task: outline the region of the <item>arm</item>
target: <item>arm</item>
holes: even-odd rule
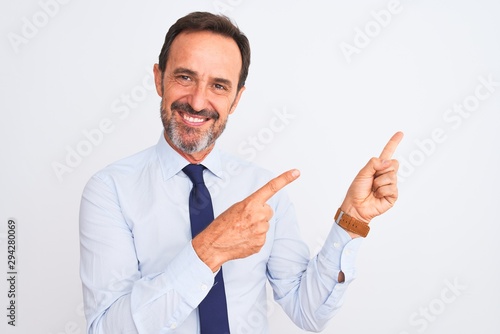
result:
[[[338,226],[334,226],[321,252],[311,262],[308,248],[301,239],[292,205],[284,193],[276,193],[299,176],[298,171],[293,170],[284,173],[268,183],[248,197],[232,206],[220,215],[202,232],[193,239],[193,245],[200,258],[214,271],[228,260],[246,257],[259,251],[268,237],[273,236],[271,253],[267,262],[267,276],[274,290],[275,298],[294,322],[301,328],[314,331],[321,330],[333,314],[332,310],[336,310],[340,307],[344,292],[354,277],[354,259],[361,240],[352,241],[351,237]],[[268,233],[270,219],[274,220],[272,233]],[[343,277],[341,281],[346,283],[339,283],[339,277]]]
[[[204,283],[210,287],[213,283],[213,273],[199,259],[189,242],[163,271],[156,274],[142,277],[135,251],[133,234],[123,215],[112,181],[94,176],[87,185],[83,193],[80,212],[81,274],[87,326],[87,333],[158,333],[162,328],[180,325],[206,295],[207,291],[200,288]]]
[[[325,327],[328,321],[342,305],[344,294],[349,284],[355,277],[354,261],[359,247],[361,238],[357,234],[345,231],[334,223],[322,249],[311,261],[303,261],[307,250],[300,252],[301,246],[295,222],[294,214],[289,209],[276,213],[281,223],[278,220],[275,244],[268,266],[268,275],[275,294],[275,298],[289,316],[299,327],[312,331],[320,331]],[[383,213],[392,207],[397,198],[397,172],[398,164],[396,160],[391,160],[391,156],[402,138],[402,133],[397,133],[392,137],[379,158],[372,158],[368,163],[358,174],[351,185],[341,206],[342,210],[360,221],[368,224],[372,218]]]
[[[310,261],[307,247],[300,239],[295,218],[288,200],[281,202],[275,212],[267,203],[281,189],[298,178],[299,174],[298,170],[290,170],[273,179],[255,192],[240,202],[236,203],[220,215],[202,232],[193,239],[193,246],[200,259],[215,272],[227,261],[246,257],[258,252],[265,243],[270,221],[274,215],[276,220],[276,235],[271,256],[268,263],[268,277],[275,293],[275,298],[298,326],[308,330],[317,331],[322,329],[342,303],[343,294],[355,275],[354,260],[360,241],[354,233],[350,235],[334,224],[321,252]],[[353,182],[341,207],[354,217],[367,223],[375,216],[382,213],[391,206],[397,196],[395,180],[397,167],[397,161],[386,161],[385,156],[394,149],[402,135],[397,133],[383,151],[383,157],[372,159],[360,172]]]
[[[333,223],[330,231],[320,252],[311,259],[308,248],[301,239],[293,208],[285,196],[281,196],[280,201],[276,209],[276,227],[274,244],[267,268],[268,279],[273,289],[274,297],[292,321],[299,327],[305,330],[316,332],[323,330],[330,320],[342,306],[345,294],[349,285],[356,278],[355,261],[362,239],[353,239],[341,228]]]

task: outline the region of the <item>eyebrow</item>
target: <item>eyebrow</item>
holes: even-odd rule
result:
[[[230,80],[222,78],[214,78],[214,81],[220,84],[226,85],[228,88],[232,88],[232,82]]]
[[[179,67],[180,68],[176,68],[173,73],[176,74],[187,74],[194,77],[197,77],[197,73],[194,71],[187,68]]]
[[[180,68],[176,68],[173,72],[175,75],[180,74],[184,74],[189,75],[195,78],[199,77],[198,76],[198,73],[190,69],[182,67],[178,67]],[[232,84],[231,80],[223,78],[217,77],[216,77],[212,79],[214,82],[228,86],[230,88],[232,88]]]

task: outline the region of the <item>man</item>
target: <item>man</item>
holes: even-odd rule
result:
[[[333,226],[322,250],[311,259],[307,247],[300,238],[293,207],[282,188],[299,177],[298,170],[290,170],[275,178],[265,170],[220,151],[215,144],[242,95],[250,61],[250,51],[247,39],[227,18],[207,13],[192,13],[180,19],[170,28],[154,71],[156,88],[161,100],[161,115],[164,131],[157,145],[107,167],[92,177],[83,193],[80,213],[81,271],[88,333],[205,333],[203,318],[217,319],[215,327],[227,322],[225,329],[212,329],[212,333],[267,333],[266,304],[266,280],[270,283],[276,300],[298,327],[312,331],[321,331],[342,303],[344,291],[354,278],[354,259],[361,240],[359,234],[365,235],[371,219],[391,208],[397,198],[396,176],[398,163],[390,158],[402,137],[400,132],[393,136],[379,158],[372,158],[353,181],[340,208]],[[195,234],[191,225],[208,206],[214,212],[209,225]],[[222,291],[224,306],[210,306],[208,312],[201,307],[216,291]],[[206,184],[210,192],[201,206],[195,207],[190,197]],[[201,167],[203,181],[192,181],[188,165]]]

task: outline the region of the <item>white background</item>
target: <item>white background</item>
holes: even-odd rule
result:
[[[500,286],[498,223],[500,152],[500,2],[492,0],[458,1],[402,0],[398,2],[380,1],[287,1],[211,0],[186,2],[160,1],[66,1],[32,0],[15,2],[3,0],[0,6],[1,91],[0,153],[0,242],[2,269],[7,267],[7,220],[14,217],[18,223],[17,327],[7,326],[7,281],[1,279],[1,325],[9,333],[84,333],[79,265],[78,212],[81,192],[89,177],[107,164],[155,144],[160,135],[159,98],[151,88],[151,68],[156,61],[167,29],[178,18],[194,10],[221,11],[233,18],[251,40],[252,60],[246,91],[221,140],[224,148],[277,172],[299,167],[303,176],[287,188],[297,207],[303,237],[314,253],[322,243],[351,180],[371,156],[377,156],[392,134],[401,129],[406,135],[395,156],[401,161],[400,200],[392,210],[372,222],[372,232],[363,244],[358,260],[358,279],[350,286],[344,306],[324,333],[373,333],[396,334],[433,333],[500,333]],[[269,312],[272,333],[300,333],[275,305]],[[94,133],[104,122],[107,133],[95,137],[91,146],[84,133]],[[276,123],[276,114],[288,115],[286,121]],[[463,116],[448,110],[455,107],[464,109]],[[68,152],[80,149],[80,160]],[[271,124],[280,124],[279,131],[272,131]],[[356,53],[345,54],[349,44]],[[492,82],[488,90],[480,80]],[[54,165],[67,167],[56,173]],[[252,146],[251,138],[257,138],[257,146]]]

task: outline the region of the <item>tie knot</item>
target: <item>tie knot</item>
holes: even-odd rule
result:
[[[188,176],[193,184],[197,184],[204,183],[203,176],[203,171],[205,168],[205,166],[197,164],[190,164],[183,168],[184,173]]]

